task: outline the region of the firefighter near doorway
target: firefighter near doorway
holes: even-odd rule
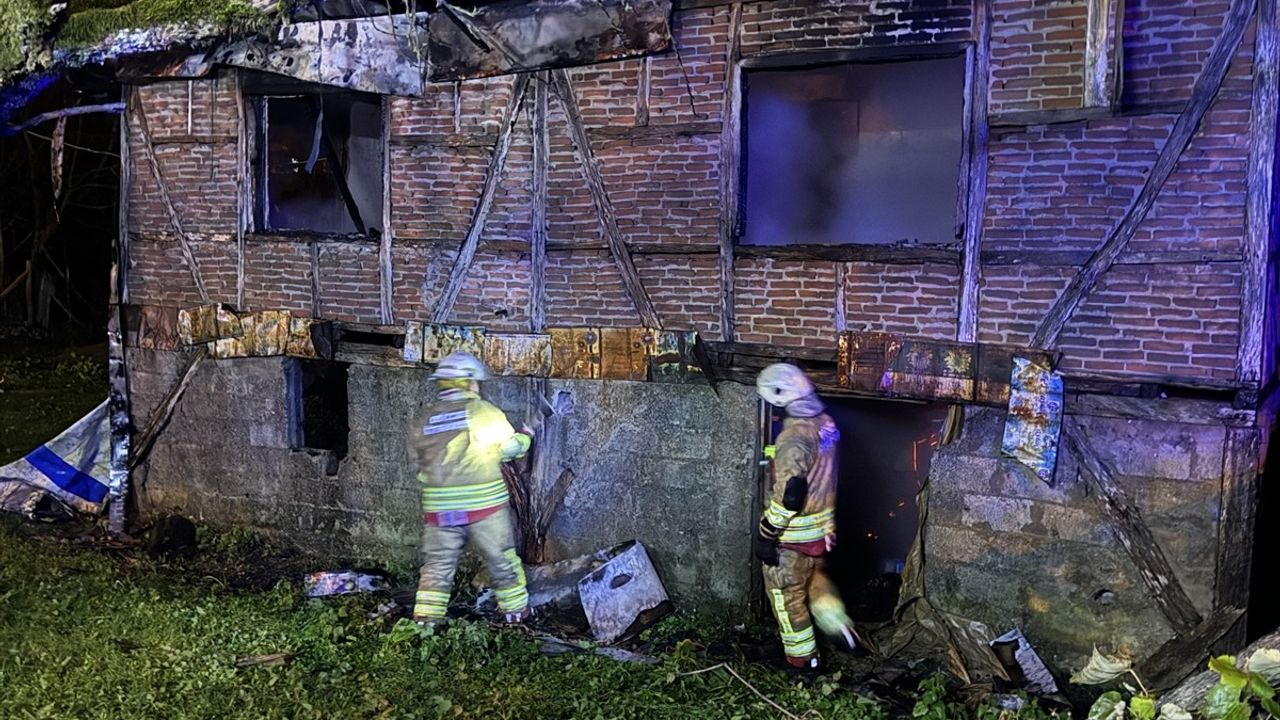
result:
[[[837,443],[841,435],[804,371],[792,364],[778,363],[766,367],[757,377],[757,392],[764,401],[785,411],[782,430],[772,447],[767,504],[762,514],[754,544],[755,555],[762,562],[766,599],[776,619],[788,665],[812,673],[820,668],[814,625],[828,635],[841,640],[850,650],[856,647],[852,624],[836,588],[825,572],[825,556],[834,547],[837,476]]]
[[[524,456],[531,444],[531,431],[516,432],[500,409],[479,397],[479,382],[490,377],[485,364],[466,352],[455,352],[442,360],[432,376],[439,388],[438,397],[414,428],[409,442],[419,469],[424,526],[420,550],[421,566],[412,619],[424,625],[445,619],[458,560],[468,541],[482,558],[493,582],[500,612],[508,623],[522,622],[530,615],[524,568],[515,547],[508,492],[501,470],[501,463]]]

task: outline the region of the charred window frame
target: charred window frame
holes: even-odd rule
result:
[[[965,120],[970,79],[966,70],[970,42],[899,48],[791,53],[742,59],[739,189],[734,241],[742,246],[836,245],[951,244],[962,235],[969,137]],[[825,138],[819,130],[810,134],[807,153],[794,136],[765,121],[761,110],[771,89],[775,94],[790,82],[801,86],[815,78],[844,76],[854,90],[871,87],[883,96],[887,90],[902,107],[886,108],[890,114],[911,112],[912,97],[927,96],[931,115],[920,122],[946,128],[946,157],[911,176],[912,165],[882,147],[878,151],[883,177],[855,164],[866,159],[858,145],[862,107],[853,110],[860,125],[851,136],[838,122],[850,114],[840,103],[854,100],[833,95],[812,104],[830,101],[830,107],[804,108],[814,122],[827,123],[826,138],[855,138],[839,149],[812,140]],[[897,219],[862,198],[878,196],[906,202]],[[779,180],[789,175],[826,185],[819,197]],[[925,94],[930,85],[945,88],[945,103]],[[902,79],[894,74],[923,81],[918,87],[902,87]],[[903,134],[882,119],[880,132]],[[780,114],[784,117],[797,111],[793,106]],[[822,178],[822,171],[844,176]],[[774,218],[762,217],[776,207]],[[787,197],[800,200],[787,206]],[[859,213],[868,207],[877,213]],[[803,98],[791,105],[805,105]]]
[[[385,187],[383,162],[385,123],[383,102],[379,96],[247,72],[243,84],[248,106],[251,144],[250,161],[251,232],[269,234],[355,235],[377,237],[381,231]]]

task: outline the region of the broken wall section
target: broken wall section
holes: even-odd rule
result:
[[[421,528],[419,488],[407,449],[409,429],[436,391],[425,370],[351,365],[347,375],[348,436],[346,457],[339,462],[326,451],[291,449],[284,360],[277,357],[203,361],[178,406],[163,440],[156,445],[138,488],[144,516],[176,511],[213,526],[246,525],[283,538],[320,558],[414,562]],[[549,381],[550,394],[567,393],[574,409],[561,421],[563,461],[578,476],[549,531],[548,562],[636,539],[643,541],[676,600],[704,606],[742,602],[748,593],[754,476],[755,397],[748,387],[726,386],[718,397],[709,387],[606,381]],[[179,353],[134,349],[129,356],[136,423],[142,423],[183,366]],[[503,408],[517,427],[527,413],[531,380],[514,378],[486,382],[482,393]]]
[[[1013,460],[999,456],[1005,414],[994,409],[971,409],[960,440],[939,449],[931,464],[928,516],[924,527],[925,593],[934,607],[986,623],[997,633],[1020,627],[1048,663],[1060,669],[1082,667],[1092,644],[1145,660],[1174,634],[1102,511],[1102,500],[1077,472],[1076,460],[1065,443],[1060,449],[1055,488],[1041,481]],[[1196,609],[1207,617],[1213,606],[1225,428],[1150,421],[1077,417],[1092,443],[1138,508]]]

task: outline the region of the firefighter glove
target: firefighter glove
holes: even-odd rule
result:
[[[756,557],[765,565],[771,567],[775,567],[779,565],[778,540],[759,534],[755,535],[754,550]]]

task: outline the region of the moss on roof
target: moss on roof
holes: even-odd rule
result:
[[[15,75],[35,70],[48,62],[49,54],[44,39],[55,19],[45,0],[0,0],[0,85]]]
[[[73,49],[95,45],[119,31],[144,29],[158,26],[209,23],[224,25],[231,31],[251,30],[265,27],[269,22],[269,15],[257,9],[246,0],[131,0],[81,0],[71,4],[68,21],[58,34],[55,46],[60,49]]]

